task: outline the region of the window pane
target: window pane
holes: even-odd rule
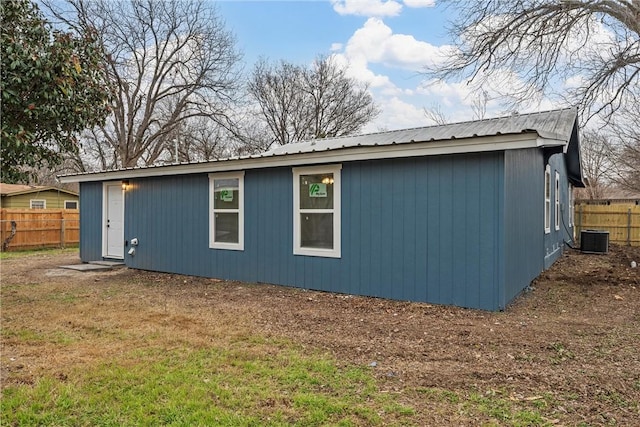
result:
[[[333,249],[333,213],[300,213],[301,237],[301,247],[329,249]]]
[[[326,173],[328,174],[306,175],[300,175],[300,209],[333,209],[333,194],[334,180],[333,173]]]
[[[75,201],[65,201],[65,209],[77,209],[77,202]]]
[[[215,233],[215,242],[222,243],[239,243],[238,232],[239,226],[238,217],[238,213],[225,213],[215,212],[215,223],[214,227]]]
[[[239,179],[235,178],[229,179],[214,179],[214,209],[238,209],[239,205]]]
[[[545,175],[545,196],[546,198],[550,198],[550,179],[549,175]]]
[[[545,229],[549,229],[550,227],[550,200],[546,200],[545,203],[545,214],[544,219],[545,225]]]

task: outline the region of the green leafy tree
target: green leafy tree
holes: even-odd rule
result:
[[[95,32],[89,31],[77,36],[72,34],[53,30],[34,3],[29,0],[0,1],[0,15],[2,20],[1,39],[1,158],[2,178],[4,182],[28,181],[30,169],[59,164],[66,153],[74,152],[78,149],[76,135],[85,128],[103,123],[109,112],[108,102],[110,91],[106,73],[102,66],[104,54]]]

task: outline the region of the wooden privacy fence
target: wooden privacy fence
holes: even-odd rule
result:
[[[609,241],[617,244],[633,246],[640,246],[640,205],[634,204],[590,204],[576,203],[575,210],[575,226],[576,238],[580,240],[580,232],[583,230],[605,230],[609,232]]]
[[[51,209],[38,210],[30,209],[0,209],[0,241],[3,251],[20,250],[50,247],[62,247],[79,245],[79,210]]]

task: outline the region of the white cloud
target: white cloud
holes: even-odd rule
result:
[[[567,89],[575,89],[583,86],[586,82],[584,76],[580,75],[574,75],[574,76],[567,78],[564,82],[564,88]]]
[[[432,66],[445,60],[450,54],[452,47],[447,45],[435,46],[429,43],[415,39],[412,35],[394,34],[391,28],[378,18],[369,18],[362,28],[358,29],[349,40],[345,48],[345,54],[350,58],[362,58],[367,62],[382,64],[391,67],[417,71],[423,70],[427,65]]]
[[[423,106],[430,103],[424,101],[424,89],[406,86],[409,80],[404,80],[403,87],[398,86],[390,76],[396,76],[400,73],[406,75],[408,70],[413,74],[421,71],[428,65],[433,65],[445,59],[452,48],[448,45],[435,46],[407,34],[394,34],[393,30],[380,19],[373,17],[368,19],[364,25],[356,31],[344,45],[342,50],[333,50],[333,55],[339,63],[346,66],[349,77],[368,83],[375,100],[384,112],[364,131],[375,131],[381,129],[395,129],[428,125],[428,120],[424,113]]]
[[[404,101],[398,97],[391,97],[378,99],[379,104],[383,107],[383,111],[375,121],[369,124],[363,129],[363,133],[374,132],[385,130],[393,130],[425,126],[429,125],[428,120],[424,113],[424,110],[420,107],[416,107],[414,104]]]
[[[372,16],[395,16],[399,15],[402,9],[402,4],[394,0],[331,0],[334,10],[341,15],[354,15],[371,17]]]
[[[367,83],[375,101],[382,109],[380,116],[364,128],[363,132],[370,132],[424,126],[433,124],[425,114],[424,108],[438,108],[449,121],[463,121],[478,118],[480,105],[484,102],[484,118],[508,114],[504,98],[516,90],[527,89],[519,75],[509,69],[494,71],[482,85],[477,82],[413,81],[427,67],[435,67],[449,59],[455,47],[448,45],[435,45],[416,39],[412,34],[398,34],[378,16],[372,16],[343,44],[333,43],[331,49],[336,60],[347,67],[348,76]],[[559,104],[543,96],[533,88],[528,88],[528,103],[518,107],[520,112],[557,108]],[[405,0],[405,7],[432,6],[432,0]],[[340,3],[345,7],[363,3],[345,1]]]
[[[527,88],[521,78],[511,70],[504,69],[492,72],[488,79],[481,84],[467,80],[452,83],[441,80],[422,81],[416,92],[423,96],[427,108],[440,107],[449,121],[458,121],[475,119],[473,112],[474,104],[485,102],[485,117],[491,117],[504,115],[510,113],[505,103],[510,101],[509,95],[525,88],[528,90],[527,102],[520,104],[517,108],[520,113],[548,110],[565,106],[562,102],[547,97],[537,90],[531,87]]]
[[[395,94],[400,92],[400,89],[393,84],[388,76],[377,74],[368,68],[367,62],[360,57],[352,58],[340,53],[338,53],[333,55],[333,57],[339,65],[346,67],[347,76],[366,83],[372,88],[378,89],[388,94]]]
[[[413,8],[434,7],[435,5],[435,0],[403,0],[403,3],[408,7]]]
[[[451,83],[441,80],[430,80],[428,81],[424,81],[417,87],[417,93],[424,96],[429,100],[438,100],[437,104],[449,107],[456,105],[461,105],[465,104],[471,92],[466,82],[461,82]],[[428,103],[433,105],[433,102]]]

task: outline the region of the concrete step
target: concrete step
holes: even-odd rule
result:
[[[114,268],[124,267],[125,265],[123,261],[93,261],[86,263],[60,266],[60,268],[69,269],[79,271],[99,271],[110,270]]]
[[[97,260],[99,261],[90,261],[89,264],[96,265],[112,267],[112,268],[123,267],[125,266],[125,262],[121,261]]]
[[[113,267],[108,266],[92,264],[86,263],[82,263],[84,264],[64,265],[60,266],[60,268],[73,270],[80,271],[100,271],[109,270]]]

